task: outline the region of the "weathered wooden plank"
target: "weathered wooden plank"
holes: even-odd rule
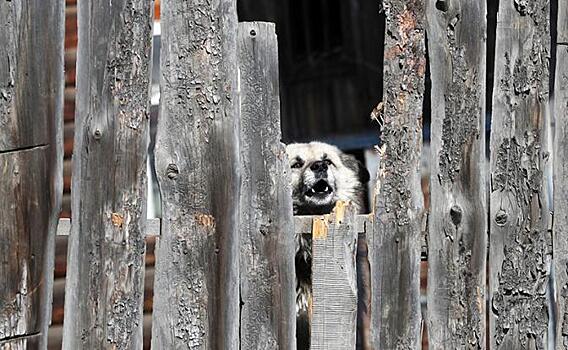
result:
[[[163,349],[235,349],[239,346],[239,238],[240,152],[238,144],[237,51],[237,17],[235,0],[209,0],[181,1],[163,0],[161,11],[162,26],[161,51],[161,101],[155,153],[157,174],[162,197],[162,234],[157,244],[155,291],[159,290],[154,299],[154,316],[152,348]]]
[[[146,211],[146,165],[148,136],[149,90],[152,30],[152,0],[116,0],[101,3],[78,2],[79,40],[77,70],[77,99],[72,188],[72,226],[69,240],[63,349],[93,349],[98,348],[139,349],[142,345],[142,317]]]
[[[51,317],[51,303],[53,278],[54,240],[61,200],[62,180],[63,45],[64,29],[64,1],[57,0],[49,2],[31,1],[0,1],[0,55],[2,62],[0,69],[0,240],[0,324],[0,348],[45,348],[47,339],[47,330]],[[27,340],[17,340],[21,336],[28,336]]]
[[[487,236],[486,214],[485,107],[485,73],[486,3],[482,1],[445,1],[429,0],[427,4],[427,11],[429,54],[432,85],[432,129],[431,146],[430,209],[428,239],[429,254],[428,259],[428,297],[427,301],[429,345],[431,349],[442,349],[485,348],[485,315]]]
[[[240,345],[241,349],[296,349],[295,269],[294,265],[295,247],[291,188],[288,177],[289,165],[284,146],[281,142],[278,64],[278,47],[274,23],[239,23],[238,32],[239,67],[240,73],[241,151],[242,177],[240,211],[240,292],[241,296]]]
[[[490,239],[489,269],[490,273],[490,343],[492,349],[543,349],[547,344],[548,315],[546,294],[551,252],[551,238],[548,229],[548,197],[544,172],[548,165],[547,134],[545,126],[547,122],[550,36],[549,27],[549,0],[536,0],[529,2],[507,0],[500,1],[498,14],[491,142]]]
[[[426,66],[425,53],[425,3],[421,0],[392,0],[384,2],[386,18],[384,69],[384,100],[374,112],[382,126],[382,146],[380,150],[380,162],[374,200],[374,218],[369,238],[369,258],[371,269],[371,288],[372,292],[371,309],[371,339],[374,348],[396,349],[415,349],[419,347],[421,323],[420,300],[420,263],[423,202],[420,179],[420,158],[422,146],[422,104],[424,92],[424,79]]]
[[[147,219],[145,233],[147,237],[160,236],[160,230],[161,220],[158,218],[153,218],[151,219]],[[67,218],[61,218],[58,225],[57,230],[57,236],[66,236],[70,234],[71,228],[71,220]]]
[[[556,329],[556,349],[568,349],[568,1],[558,1],[558,38],[559,42],[557,46],[554,106],[555,125],[554,158],[554,199],[553,252],[555,269],[556,297],[558,307]]]
[[[311,349],[342,350],[355,349],[356,343],[357,301],[357,279],[356,258],[357,248],[356,211],[353,206],[345,202],[338,202],[332,214],[318,218],[314,218],[312,248],[312,282],[313,298],[311,332]]]

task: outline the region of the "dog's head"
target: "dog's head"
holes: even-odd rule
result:
[[[302,215],[316,215],[329,213],[333,208],[338,200],[350,201],[361,210],[363,205],[364,185],[369,179],[369,174],[367,170],[354,156],[343,153],[335,146],[319,142],[297,143],[291,144],[286,147],[291,169],[291,180],[293,192],[293,199],[294,213]]]

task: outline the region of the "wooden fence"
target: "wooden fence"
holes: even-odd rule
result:
[[[142,344],[145,236],[157,235],[152,334],[153,349],[295,349],[294,233],[313,233],[312,349],[354,349],[356,345],[357,291],[355,260],[357,233],[367,233],[371,271],[370,334],[360,343],[374,349],[419,349],[425,324],[430,349],[543,349],[553,343],[557,349],[568,349],[568,166],[566,131],[568,127],[568,4],[558,0],[557,44],[552,48],[549,0],[499,1],[495,63],[486,60],[486,2],[431,0],[384,0],[383,7],[386,17],[383,100],[372,113],[381,124],[380,164],[371,215],[357,215],[342,202],[330,216],[293,217],[287,162],[280,132],[277,44],[274,24],[237,22],[235,0],[162,1],[161,104],[155,157],[163,209],[161,219],[146,220],[146,169],[151,58],[152,0],[118,0],[96,3],[78,2],[79,40],[77,68],[77,104],[72,191],[72,225],[63,219],[56,229],[62,186],[63,1],[0,1],[0,171],[0,349],[45,348],[49,322],[55,233],[69,235],[63,349],[140,349]],[[431,211],[424,214],[419,163],[422,146],[422,110],[427,63],[432,81]],[[485,160],[486,66],[495,64],[489,169]],[[422,315],[419,284],[421,255],[429,260],[427,312]],[[554,81],[555,101],[551,104],[549,81]],[[556,52],[556,68],[548,64]]]

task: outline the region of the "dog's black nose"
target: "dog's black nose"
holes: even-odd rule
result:
[[[324,161],[316,161],[310,165],[310,169],[315,173],[319,173],[327,171],[328,167],[327,163]]]

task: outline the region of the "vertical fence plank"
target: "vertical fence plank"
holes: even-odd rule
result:
[[[386,26],[384,64],[384,110],[379,118],[382,125],[382,137],[383,145],[380,150],[380,162],[375,193],[374,216],[369,242],[369,258],[371,269],[371,336],[374,348],[417,349],[420,343],[421,316],[420,311],[420,293],[419,286],[423,200],[420,182],[420,161],[422,145],[422,104],[424,92],[425,58],[425,9],[423,0],[390,0],[385,2]]]
[[[549,29],[549,0],[539,0],[525,2],[505,0],[500,2],[498,15],[491,143],[490,238],[490,289],[491,295],[490,338],[492,349],[543,349],[547,344],[548,315],[546,294],[551,250],[551,239],[548,229],[548,198],[544,174],[548,158],[546,147],[547,138],[545,124],[547,120],[550,34]]]
[[[332,214],[319,218],[314,218],[312,248],[312,281],[313,298],[311,332],[311,349],[318,350],[342,350],[355,349],[356,343],[357,297],[357,277],[356,264],[357,238],[356,211],[354,207],[347,202],[338,202]]]
[[[0,56],[2,60],[0,70],[0,349],[46,348],[47,330],[51,317],[51,303],[53,279],[54,242],[62,192],[62,153],[63,69],[64,0],[44,1],[0,1]]]
[[[568,214],[568,1],[558,1],[558,42],[557,49],[554,104],[555,128],[554,163],[554,225],[553,230],[554,244],[554,254],[558,317],[556,339],[556,349],[568,349]]]
[[[142,316],[146,213],[146,164],[148,137],[149,89],[151,50],[152,0],[114,0],[95,3],[80,1],[78,7],[79,38],[77,70],[77,106],[73,163],[72,196],[72,227],[69,241],[63,349],[94,349],[98,348],[139,349],[142,345]]]
[[[241,100],[241,156],[242,171],[240,233],[240,282],[241,306],[240,345],[241,349],[295,349],[295,310],[294,227],[291,190],[288,177],[289,165],[284,146],[281,142],[279,85],[278,70],[278,49],[274,23],[239,23],[238,40]]]
[[[237,20],[235,0],[211,0],[181,1],[163,0],[161,11],[162,26],[161,77],[162,100],[158,125],[156,149],[157,174],[162,197],[162,235],[157,245],[155,293],[152,337],[152,347],[159,349],[236,349],[239,345],[239,206],[240,178],[238,136],[237,65]]]
[[[432,85],[432,124],[431,159],[432,169],[430,182],[431,204],[428,238],[428,322],[429,344],[432,349],[485,348],[486,331],[485,312],[486,257],[487,253],[485,157],[485,69],[486,5],[484,1],[446,1],[428,0],[427,10],[429,54]]]

